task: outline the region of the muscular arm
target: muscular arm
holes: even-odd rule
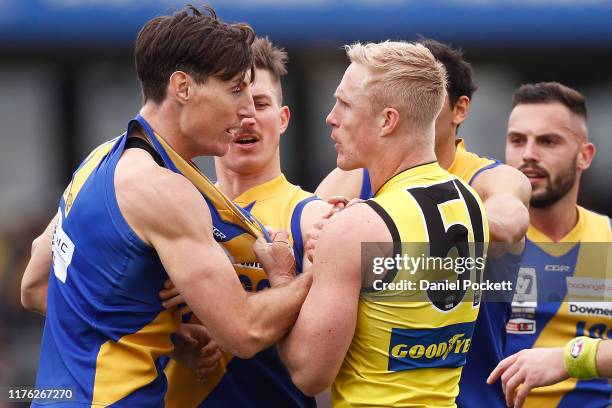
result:
[[[359,198],[361,192],[363,177],[363,169],[358,169],[347,171],[335,168],[319,185],[314,193],[323,200],[327,200],[334,196],[343,196],[349,199]]]
[[[277,341],[294,322],[310,285],[312,275],[306,274],[288,284],[250,296],[244,291],[225,252],[213,239],[210,213],[198,191],[184,178],[161,168],[152,166],[144,171],[146,178],[136,171],[132,176],[120,177],[116,175],[115,184],[120,208],[127,221],[141,238],[155,248],[169,276],[192,310],[221,348],[241,358],[248,358]]]
[[[383,221],[365,204],[358,204],[340,212],[332,217],[321,233],[315,252],[314,263],[310,270],[313,274],[313,285],[303,305],[298,318],[290,333],[278,345],[279,353],[290,373],[293,381],[305,394],[314,395],[331,385],[337,374],[351,342],[355,330],[361,281],[361,242],[374,241],[382,242],[392,240]]]
[[[28,310],[37,312],[42,314],[46,313],[48,283],[50,270],[52,261],[52,242],[54,230],[57,220],[57,215],[51,221],[42,234],[33,241],[30,260],[27,265],[21,283],[21,302],[24,308]]]
[[[528,210],[531,188],[529,181],[521,172],[507,165],[501,165],[481,173],[472,181],[472,186],[478,193],[483,201],[489,222],[491,242],[513,243],[521,241],[525,235],[529,224],[529,214]]]

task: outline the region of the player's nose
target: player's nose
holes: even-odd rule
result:
[[[524,149],[522,153],[522,158],[524,162],[535,162],[539,161],[539,155],[538,153],[536,144],[534,140],[530,139],[528,139],[525,144]]]

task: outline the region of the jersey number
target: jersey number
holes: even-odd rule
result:
[[[429,238],[429,256],[446,258],[453,248],[456,248],[459,257],[466,258],[470,257],[469,231],[466,225],[459,220],[445,219],[440,206],[454,200],[462,200],[467,208],[471,230],[473,232],[475,253],[474,258],[483,257],[485,241],[482,214],[479,204],[471,192],[459,180],[451,180],[446,182],[426,187],[415,187],[407,190],[414,198],[420,207],[424,217]],[[457,306],[463,299],[465,295],[464,282],[470,279],[470,271],[457,275],[458,290],[428,290],[427,294],[433,305],[440,310],[447,311]],[[481,296],[480,291],[474,291],[473,306],[479,305]],[[483,269],[476,266],[475,282],[480,282]]]

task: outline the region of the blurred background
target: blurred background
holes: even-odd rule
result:
[[[612,190],[609,183],[612,132],[612,1],[582,0],[441,0],[331,1],[307,0],[208,1],[226,22],[249,22],[259,35],[267,35],[290,53],[289,74],[283,81],[285,100],[292,110],[291,125],[282,140],[283,169],[291,181],[312,190],[335,165],[335,154],[324,119],[333,104],[333,93],[348,63],[341,45],[352,42],[391,39],[414,40],[418,33],[464,49],[466,59],[472,63],[479,90],[474,94],[471,115],[459,131],[471,151],[503,160],[505,132],[513,90],[522,83],[555,80],[575,88],[587,96],[590,136],[599,150],[594,162],[583,181],[579,203],[593,210],[612,216]],[[0,0],[0,319],[0,386],[33,386],[44,318],[22,310],[19,299],[20,278],[28,259],[31,240],[41,232],[57,209],[58,199],[76,166],[95,146],[122,133],[141,105],[141,95],[133,64],[132,49],[135,36],[145,20],[184,6],[184,1],[139,0]],[[198,164],[212,179],[216,178],[211,159],[198,159]],[[1,395],[0,408],[7,404],[5,395]]]

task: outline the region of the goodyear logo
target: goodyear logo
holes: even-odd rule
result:
[[[456,368],[465,365],[467,352],[469,351],[474,326],[474,322],[469,323],[460,323],[439,328],[425,329],[409,329],[393,328],[389,348],[389,358],[388,371],[401,371],[422,368]]]

